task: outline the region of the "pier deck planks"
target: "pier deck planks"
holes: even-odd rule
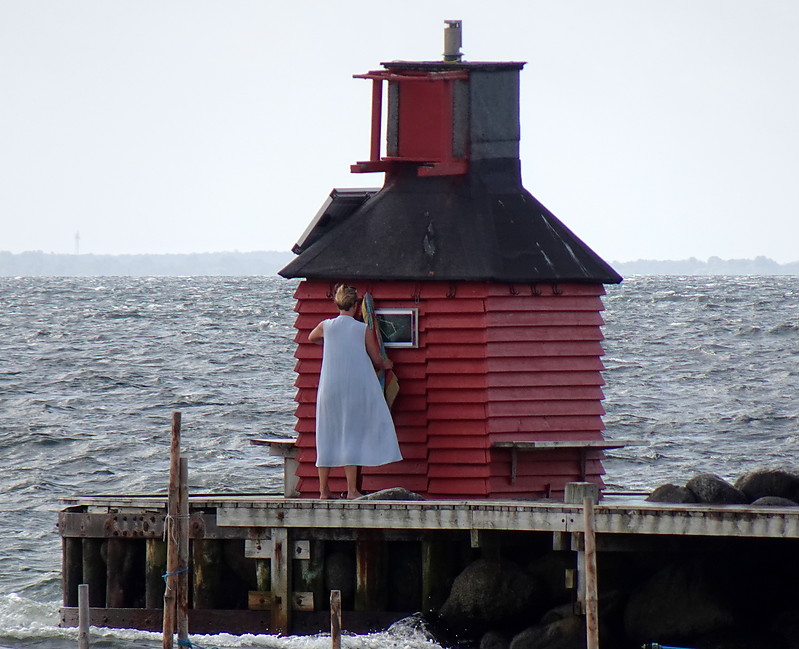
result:
[[[555,501],[440,500],[414,501],[371,501],[321,500],[267,495],[240,494],[222,495],[190,495],[190,509],[216,509],[216,525],[222,528],[250,527],[335,528],[402,530],[488,530],[574,532],[582,532],[582,508]],[[686,535],[776,538],[799,538],[799,508],[771,507],[754,508],[750,506],[648,503],[630,496],[607,496],[595,506],[596,532],[600,534]],[[165,506],[165,496],[79,496],[62,499],[62,505],[85,508],[86,513],[157,511]]]

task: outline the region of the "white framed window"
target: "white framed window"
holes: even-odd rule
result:
[[[384,309],[375,309],[375,314],[383,341],[386,347],[418,348],[418,309],[412,308],[386,308]]]

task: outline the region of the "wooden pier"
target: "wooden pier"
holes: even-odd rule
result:
[[[313,633],[330,629],[329,592],[342,591],[343,629],[358,632],[385,628],[394,621],[418,611],[435,612],[442,605],[457,574],[476,557],[513,555],[534,558],[552,552],[571,553],[579,585],[584,528],[583,505],[555,501],[433,500],[421,501],[320,500],[256,494],[189,496],[190,571],[189,627],[192,633]],[[78,584],[90,584],[91,625],[160,630],[167,556],[164,535],[166,496],[93,496],[64,499],[58,522],[63,542],[63,626],[78,625]],[[602,566],[609,553],[626,552],[649,558],[672,552],[710,552],[757,540],[758,555],[794,557],[799,537],[799,508],[787,508],[716,505],[672,505],[645,503],[641,497],[604,495],[593,509],[600,582],[606,574]]]

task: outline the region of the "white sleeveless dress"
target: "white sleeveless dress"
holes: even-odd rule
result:
[[[373,366],[365,347],[366,324],[346,315],[323,321],[323,358],[316,405],[316,430],[317,466],[326,467],[348,466],[377,466],[402,460],[392,419]]]

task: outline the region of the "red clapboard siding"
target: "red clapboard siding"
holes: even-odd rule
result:
[[[429,494],[436,497],[445,498],[455,496],[472,497],[485,497],[487,493],[487,488],[488,484],[486,479],[478,478],[467,478],[463,479],[449,478],[437,478],[428,480],[428,490]]]
[[[546,371],[585,371],[594,370],[599,371],[605,369],[600,357],[559,357],[521,358],[503,357],[501,358],[489,358],[485,360],[488,372]]]
[[[459,465],[468,464],[476,464],[487,465],[489,460],[489,449],[485,448],[473,449],[457,448],[451,449],[430,449],[428,459],[431,464],[455,464]]]
[[[486,354],[488,358],[509,357],[523,358],[531,356],[601,356],[603,352],[601,345],[597,342],[569,341],[545,342],[524,342],[488,342],[486,346]],[[463,346],[463,348],[472,350],[472,346]]]
[[[573,371],[549,372],[519,371],[521,372],[492,372],[489,377],[481,377],[497,389],[505,387],[547,387],[570,386],[601,386],[605,384],[604,380],[598,371],[592,372]],[[432,378],[432,376],[429,384],[433,385]]]
[[[605,414],[604,407],[597,401],[531,401],[524,401],[493,402],[487,404],[487,413],[490,418],[498,417],[523,417],[532,413],[547,416],[568,416],[601,415]]]
[[[605,339],[598,327],[588,326],[503,326],[488,329],[487,332],[483,332],[483,338],[489,342],[513,342],[517,341],[532,342],[557,341],[596,341]]]
[[[600,326],[604,324],[604,320],[599,313],[591,311],[556,311],[552,312],[532,311],[523,311],[521,312],[487,312],[486,317],[486,325],[490,327],[532,327],[571,326]]]
[[[601,388],[597,386],[580,386],[568,385],[566,386],[538,386],[522,387],[518,386],[508,387],[491,387],[486,392],[489,403],[512,401],[537,401],[550,400],[554,401],[577,400],[586,400],[599,401],[604,398]]]
[[[579,477],[579,453],[523,453],[518,456],[516,483],[510,485],[510,454],[490,450],[491,442],[530,439],[602,439],[602,322],[602,285],[564,284],[501,284],[486,282],[396,282],[348,281],[360,291],[371,291],[378,308],[417,308],[419,315],[420,348],[416,349],[389,349],[401,387],[392,413],[405,460],[401,462],[364,471],[364,488],[370,490],[399,485],[430,497],[452,498],[519,497],[561,493],[566,483]],[[297,287],[297,409],[301,472],[300,491],[303,496],[319,493],[314,462],[315,397],[322,349],[307,342],[307,334],[321,319],[337,315],[330,297],[337,282],[307,279]],[[587,460],[588,479],[601,484],[602,455],[599,451]],[[334,490],[345,488],[342,472],[330,486]]]
[[[485,418],[479,420],[463,421],[430,421],[428,425],[428,433],[431,438],[450,435],[455,435],[465,437],[481,437],[483,444],[487,443],[487,434],[488,430]]]
[[[491,435],[491,441],[518,441],[524,439],[558,440],[569,439],[602,439],[600,431],[604,430],[604,425],[600,416],[569,416],[537,417],[496,417],[489,419],[488,424]],[[526,433],[522,437],[521,430]],[[590,431],[595,434],[589,435]]]

